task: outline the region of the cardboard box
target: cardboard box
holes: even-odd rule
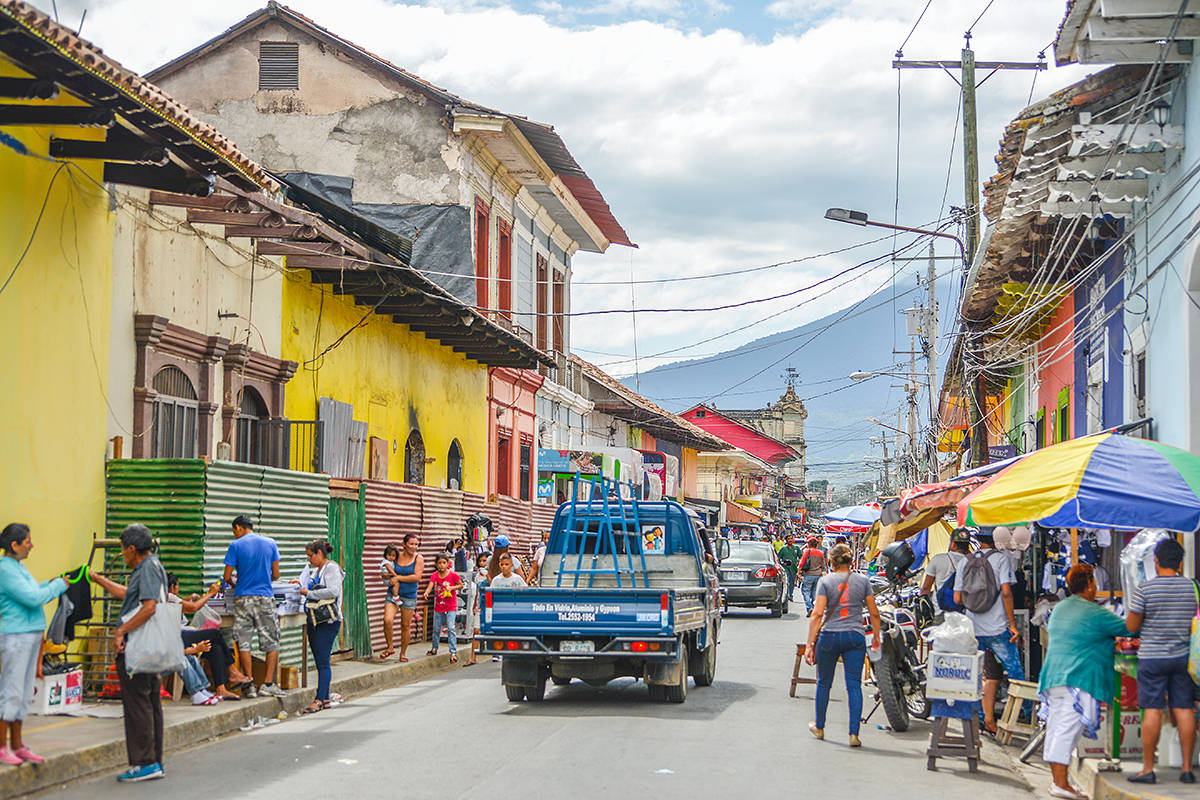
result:
[[[34,712],[43,715],[52,715],[63,714],[82,708],[83,692],[83,670],[72,671],[35,680],[33,703]]]
[[[926,696],[934,699],[975,701],[982,697],[982,671],[983,655],[982,650],[972,655],[940,652],[934,651],[929,653],[926,670]]]
[[[1096,739],[1089,739],[1082,736],[1078,739],[1077,750],[1080,757],[1095,758],[1108,758],[1112,747],[1112,718],[1110,705],[1104,704],[1101,710],[1101,720]],[[1141,710],[1123,710],[1120,716],[1120,734],[1119,757],[1140,759],[1142,753],[1141,736],[1142,714]]]

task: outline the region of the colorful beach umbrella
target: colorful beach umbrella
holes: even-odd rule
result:
[[[822,515],[827,520],[850,522],[869,526],[881,518],[881,506],[877,503],[869,503],[864,505],[842,507]]]
[[[1006,525],[1035,521],[1049,527],[1122,528],[1161,528],[1184,532],[1195,532],[1200,525],[1200,456],[1169,445],[1114,433],[1103,433],[1053,445],[1034,452],[1005,468],[956,504],[959,524]]]

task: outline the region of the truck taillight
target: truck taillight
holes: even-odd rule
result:
[[[778,572],[775,567],[765,567],[758,570],[755,574],[756,577],[760,579],[769,578],[773,578],[777,576]]]
[[[484,621],[489,624],[492,622],[493,610],[493,596],[491,591],[485,592],[484,605]]]
[[[661,610],[666,611],[669,607],[669,595],[665,593],[661,595],[660,601],[661,605]]]
[[[507,649],[512,650],[516,650],[521,648],[521,643],[516,641],[507,641]]]
[[[485,593],[485,604],[486,608],[490,609],[493,605],[493,600],[492,593],[493,592],[489,591]]]
[[[630,650],[634,652],[646,652],[648,649],[648,643],[643,641],[635,641],[630,643]]]
[[[660,627],[666,629],[669,624],[669,610],[670,596],[666,593],[662,593],[660,600],[661,605],[660,616]]]

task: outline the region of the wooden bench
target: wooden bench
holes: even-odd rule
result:
[[[1014,736],[1029,740],[1037,734],[1036,714],[1031,713],[1030,723],[1020,723],[1019,718],[1023,701],[1032,701],[1036,703],[1038,699],[1038,684],[1032,682],[1010,679],[1007,698],[1001,717],[997,722],[997,741],[1003,745],[1011,744]]]

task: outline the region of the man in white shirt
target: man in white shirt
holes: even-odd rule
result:
[[[958,528],[952,532],[949,552],[933,555],[926,567],[921,593],[925,595],[933,594],[933,601],[938,611],[942,611],[938,597],[938,593],[946,582],[955,578],[957,568],[962,564],[970,550],[970,534],[965,528]]]

